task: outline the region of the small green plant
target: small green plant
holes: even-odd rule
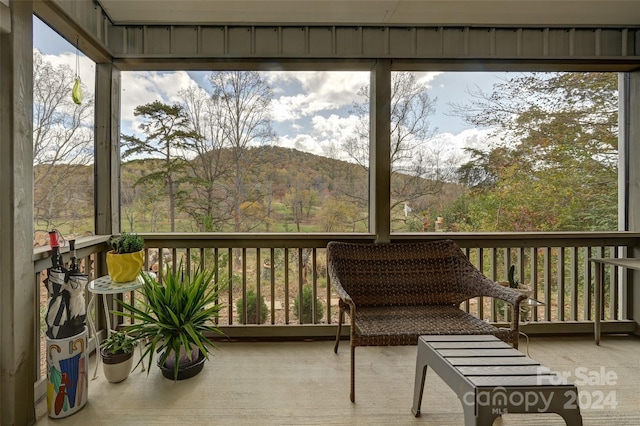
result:
[[[515,288],[515,289],[519,288],[519,282],[515,277],[515,265],[511,265],[509,269],[508,277],[509,287],[511,288]]]
[[[302,293],[302,323],[311,323],[318,322],[321,320],[323,313],[323,306],[321,301],[317,300],[315,316],[315,322],[312,318],[313,306],[313,293],[311,287],[305,286]],[[299,319],[300,306],[299,305],[299,295],[294,300],[294,315]]]
[[[131,233],[123,232],[118,236],[113,236],[106,242],[116,254],[133,253],[140,251],[144,248],[144,240],[141,236]]]
[[[104,352],[111,355],[131,353],[135,348],[136,343],[134,338],[126,333],[125,331],[121,330],[111,333],[100,345]]]
[[[236,307],[241,323],[245,324],[261,324],[266,321],[268,313],[268,308],[265,301],[264,296],[261,295],[260,320],[258,322],[257,311],[257,295],[253,289],[249,289],[247,292],[247,316],[246,323],[244,321],[244,300],[241,298],[236,301]]]

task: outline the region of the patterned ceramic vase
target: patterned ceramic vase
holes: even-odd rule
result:
[[[142,251],[131,253],[117,254],[112,251],[107,252],[106,258],[108,273],[112,281],[121,283],[134,281],[142,269],[144,258],[144,250],[140,250]]]
[[[88,397],[88,369],[89,361],[87,343],[87,328],[85,327],[83,332],[67,338],[59,339],[46,338],[47,374],[47,403],[48,415],[53,418],[61,418],[66,417],[80,410],[86,404]]]

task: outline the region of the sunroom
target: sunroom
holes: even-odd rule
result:
[[[330,240],[376,243],[453,239],[491,280],[504,280],[511,264],[532,287],[532,304],[521,327],[537,354],[558,369],[617,370],[618,384],[586,391],[618,391],[618,408],[585,409],[585,423],[600,424],[609,415],[622,425],[639,423],[640,399],[633,395],[640,297],[633,286],[640,277],[628,268],[606,267],[604,300],[596,307],[596,268],[589,258],[635,258],[640,248],[640,175],[635,165],[640,159],[640,2],[636,1],[380,1],[230,1],[0,0],[0,124],[2,163],[1,193],[8,199],[0,205],[2,229],[2,335],[1,424],[33,424],[47,389],[41,346],[42,275],[51,264],[49,247],[33,248],[36,214],[34,207],[34,136],[33,29],[34,15],[95,63],[93,142],[92,235],[76,239],[77,254],[92,279],[106,274],[105,255],[107,237],[128,229],[124,150],[122,98],[128,76],[141,71],[331,73],[348,72],[361,73],[368,88],[365,100],[365,172],[357,183],[365,185],[364,195],[364,219],[351,229],[306,232],[303,228],[258,228],[161,232],[143,230],[148,267],[179,258],[191,262],[208,256],[231,281],[221,325],[230,342],[222,342],[216,368],[227,373],[208,377],[214,389],[224,382],[231,393],[212,409],[204,399],[189,407],[192,417],[179,410],[162,411],[171,402],[161,392],[187,392],[188,383],[170,384],[139,374],[123,383],[122,392],[101,380],[89,381],[89,406],[59,423],[145,421],[134,404],[150,404],[155,413],[143,410],[149,424],[185,420],[206,425],[210,416],[229,424],[380,423],[461,424],[455,395],[426,390],[425,399],[434,398],[435,415],[414,419],[410,412],[415,347],[362,349],[358,354],[371,375],[361,374],[359,405],[349,405],[346,352],[336,359],[328,342],[336,333],[336,303],[325,273],[324,249]],[[396,195],[392,101],[397,75],[432,72],[600,73],[615,77],[617,92],[615,167],[617,171],[616,224],[588,230],[488,232],[441,228],[437,217],[427,225],[408,228],[396,225],[403,203]],[[481,318],[500,325],[506,314],[493,302],[479,299],[464,308]],[[117,394],[126,395],[149,392],[160,404],[138,399],[121,417],[102,403],[126,404]],[[246,310],[250,291],[265,299],[256,309],[267,314],[263,324],[248,324]],[[281,402],[263,417],[250,413],[250,396],[242,409],[238,402],[246,391],[263,411],[277,400]],[[296,297],[311,288],[311,315],[306,319]],[[595,313],[602,314],[603,341],[599,347],[593,342]],[[100,299],[93,312],[99,333],[105,333],[106,321]],[[554,422],[557,418],[505,416],[505,422]],[[312,410],[324,406],[327,412],[337,405],[336,416],[303,417]],[[194,387],[187,398],[216,397],[216,392]],[[583,185],[587,197],[588,182],[575,175],[575,186]],[[596,158],[604,167],[610,160],[597,154]],[[598,214],[613,205],[593,206]],[[270,399],[269,386],[282,398]],[[385,399],[385,387],[396,396]],[[531,184],[529,190],[549,194]],[[286,363],[286,371],[272,365]]]

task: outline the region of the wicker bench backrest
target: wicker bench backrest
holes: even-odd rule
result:
[[[330,242],[327,247],[327,260],[331,279],[338,280],[340,284],[358,306],[397,306],[439,304],[452,304],[457,306],[463,301],[480,294],[478,288],[488,281],[473,265],[457,245],[452,240],[440,240],[432,242],[414,243],[362,244],[335,242]]]

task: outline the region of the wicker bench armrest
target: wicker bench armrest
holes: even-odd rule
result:
[[[520,302],[528,298],[526,295],[512,288],[502,286],[493,282],[489,282],[484,289],[486,294],[483,294],[483,296],[488,296],[496,298],[512,304],[514,307],[519,306]]]

